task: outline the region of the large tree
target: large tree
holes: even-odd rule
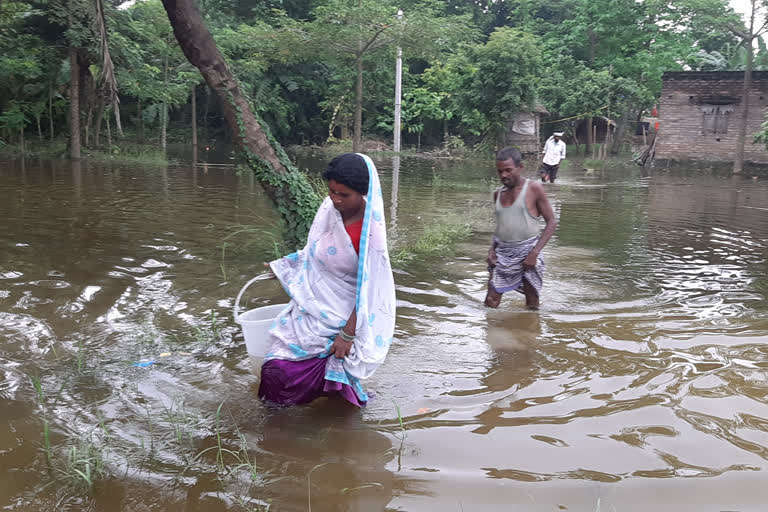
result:
[[[751,86],[754,61],[754,41],[768,30],[768,17],[766,13],[766,0],[750,0],[750,8],[744,29],[735,24],[731,23],[727,25],[730,30],[742,40],[746,53],[746,61],[744,69],[741,109],[742,113],[739,124],[739,130],[737,138],[737,150],[733,168],[733,173],[739,173],[743,170],[744,154],[747,136],[748,111],[749,107],[749,97]]]
[[[243,94],[237,81],[230,71],[212,36],[205,24],[194,0],[162,0],[178,43],[190,63],[197,67],[211,89],[219,97],[224,116],[231,130],[236,136],[236,142],[242,149],[246,159],[269,196],[275,203],[286,224],[288,238],[295,243],[300,243],[308,231],[316,210],[318,198],[305,178],[292,164],[284,151],[255,116],[247,99]]]

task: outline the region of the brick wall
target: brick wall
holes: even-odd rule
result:
[[[734,160],[740,119],[743,114],[742,102],[743,72],[666,72],[663,77],[662,91],[659,103],[659,117],[660,127],[656,150],[656,159],[707,160]],[[768,151],[763,143],[752,144],[753,134],[761,130],[768,105],[768,72],[754,72],[748,110],[747,141],[745,148],[745,160],[768,164]],[[732,112],[725,114],[727,120],[718,119],[717,133],[702,133],[715,126],[711,117],[705,122],[704,111],[711,110],[713,105]]]

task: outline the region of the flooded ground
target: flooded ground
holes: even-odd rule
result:
[[[362,413],[329,401],[280,411],[267,408],[256,399],[257,381],[231,313],[236,293],[274,252],[275,216],[257,183],[224,165],[155,167],[19,160],[0,164],[0,432],[0,505],[4,510],[323,511],[555,511],[763,511],[768,503],[768,228],[768,180],[688,167],[644,173],[636,167],[587,170],[575,161],[548,190],[561,225],[544,253],[548,264],[541,312],[526,312],[520,297],[506,297],[497,312],[483,307],[490,224],[440,258],[411,260],[397,271],[398,319],[396,338],[387,362],[366,385],[374,398]],[[494,182],[493,164],[403,159],[395,176],[391,158],[376,160],[382,175],[393,238],[400,244],[419,236],[426,225],[469,217],[489,219],[488,196]],[[275,282],[251,292],[249,307],[285,300]],[[320,168],[324,157],[307,154],[301,162]]]

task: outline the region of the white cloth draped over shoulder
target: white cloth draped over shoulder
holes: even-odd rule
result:
[[[355,307],[357,312],[355,340],[349,355],[342,360],[332,356],[327,363],[325,379],[350,384],[362,399],[367,399],[358,380],[370,377],[386,357],[393,338],[395,322],[395,288],[388,251],[381,185],[375,165],[367,155],[360,155],[366,162],[370,176],[358,256],[347,233],[341,216],[329,197],[325,198],[315,217],[309,233],[307,244],[303,249],[270,263],[270,267],[291,298],[289,305],[280,314],[270,330],[270,347],[266,359],[302,360],[319,357],[328,357],[328,351],[335,337],[348,320]]]

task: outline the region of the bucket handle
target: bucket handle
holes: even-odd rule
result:
[[[239,305],[243,294],[248,287],[252,284],[257,281],[268,279],[270,278],[270,273],[266,273],[257,276],[248,281],[241,289],[237,296],[234,306],[234,311],[233,309],[235,323],[239,323],[238,318],[240,314]]]

